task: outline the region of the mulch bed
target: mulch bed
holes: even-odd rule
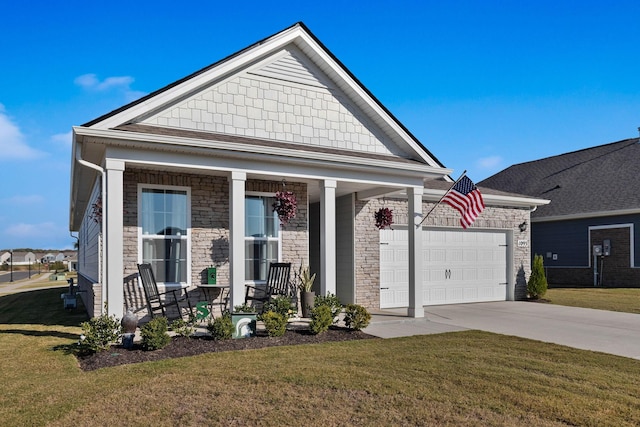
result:
[[[281,337],[268,337],[264,331],[258,331],[257,336],[249,338],[223,340],[217,341],[208,336],[196,336],[190,338],[175,336],[165,348],[153,351],[143,351],[139,343],[135,343],[133,349],[128,350],[120,346],[113,346],[108,350],[93,354],[78,357],[78,361],[82,370],[87,371],[114,366],[202,354],[206,353],[257,349],[276,346],[306,344],[355,340],[377,338],[360,331],[356,331],[340,327],[332,326],[328,331],[315,335],[311,334],[308,329],[299,329],[289,330]]]

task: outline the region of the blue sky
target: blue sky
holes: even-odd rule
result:
[[[50,1],[0,2],[0,180],[0,248],[33,248],[62,249],[74,246],[68,230],[71,126],[84,123],[170,83],[302,20],[348,69],[457,177],[464,170],[477,182],[513,164],[638,136],[640,117],[640,1],[587,1],[381,1],[261,2],[167,1]]]

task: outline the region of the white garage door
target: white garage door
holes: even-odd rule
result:
[[[506,277],[507,259],[506,233],[502,232],[460,230],[423,230],[423,305],[432,305],[505,300],[507,295]],[[381,308],[404,307],[408,306],[408,253],[407,240],[408,234],[406,229],[380,230],[380,282]]]

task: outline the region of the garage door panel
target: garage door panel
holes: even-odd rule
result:
[[[461,302],[463,299],[463,289],[460,287],[453,287],[449,288],[446,288],[446,301],[449,302]]]
[[[393,307],[394,293],[396,293],[388,289],[381,289],[380,294],[380,301],[381,307]]]
[[[462,249],[448,249],[446,252],[446,261],[450,263],[457,263],[464,262],[463,251]]]
[[[428,269],[426,270],[427,274],[423,276],[425,279],[432,283],[439,282],[444,282],[446,279],[446,271],[443,269]]]
[[[481,252],[477,254],[477,262],[484,263],[488,263],[493,262],[496,258],[496,256],[495,251],[491,250],[486,250],[488,251],[481,251]]]
[[[478,270],[469,268],[463,270],[463,275],[462,280],[466,282],[471,281],[476,281],[479,279],[478,274]]]
[[[404,284],[408,285],[408,269],[404,270],[396,270],[395,275],[394,283]]]
[[[422,258],[423,262],[423,305],[429,305],[506,300],[506,233],[465,230],[424,230]],[[381,232],[381,240],[385,234],[394,257],[383,255],[381,245],[381,272],[386,265],[397,272],[392,279],[388,279],[391,290],[381,290],[381,308],[404,307],[408,306],[408,266],[407,233],[406,229]]]
[[[380,259],[381,263],[384,263],[393,262],[395,257],[394,252],[391,248],[385,248],[380,250]]]
[[[478,288],[476,287],[467,287],[463,288],[463,297],[464,301],[474,301],[478,299]]]
[[[424,304],[429,305],[442,304],[446,303],[446,289],[443,287],[433,287],[431,288],[423,289],[423,298]]]
[[[381,270],[380,273],[380,280],[381,284],[384,284],[391,283],[395,282],[395,274],[396,274],[394,270]]]
[[[446,231],[435,230],[430,233],[429,233],[425,236],[424,241],[428,243],[433,243],[434,245],[439,243],[442,244],[446,241]]]
[[[459,243],[463,242],[464,236],[464,235],[459,232],[455,231],[446,231],[445,234],[446,242],[444,243],[448,244],[452,244]]]
[[[494,269],[486,268],[480,268],[476,270],[478,274],[478,275],[477,279],[483,281],[491,281],[497,279],[495,276],[495,271]]]
[[[485,286],[479,288],[479,296],[483,298],[488,298],[490,299],[496,297],[496,288],[493,286]]]
[[[441,249],[426,249],[424,252],[428,253],[430,255],[427,255],[428,259],[432,262],[438,264],[446,261],[447,254],[445,250]]]
[[[394,258],[396,262],[408,262],[408,249],[397,249],[394,253]]]
[[[468,249],[463,251],[463,261],[466,263],[476,263],[477,261],[478,255],[477,250],[473,249]]]

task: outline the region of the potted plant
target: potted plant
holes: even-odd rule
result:
[[[385,207],[381,208],[375,213],[376,227],[381,230],[385,228],[390,227],[393,223],[393,211],[390,209]]]
[[[297,201],[296,197],[294,193],[290,191],[278,191],[275,195],[276,202],[273,205],[273,210],[276,211],[280,220],[282,225],[286,225],[292,219],[296,216],[297,210]]]
[[[311,275],[309,266],[303,267],[301,264],[296,275],[298,279],[298,285],[300,292],[301,298],[302,318],[309,318],[312,310],[314,306],[315,294],[312,290],[313,283],[316,277],[316,274]]]

